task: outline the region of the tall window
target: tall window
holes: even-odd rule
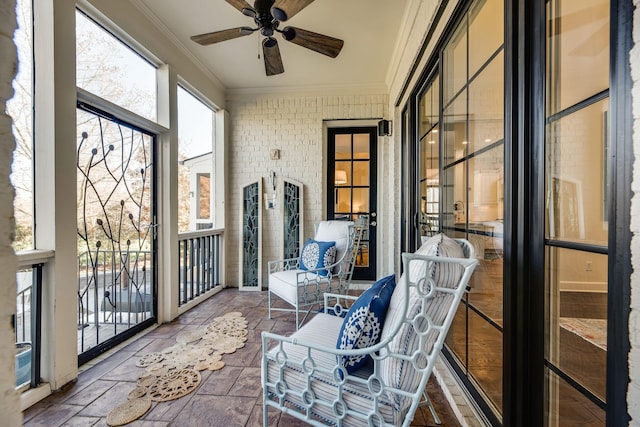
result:
[[[31,0],[17,0],[17,14],[18,28],[14,36],[14,41],[17,47],[19,65],[18,72],[13,84],[14,92],[13,98],[8,101],[7,106],[8,113],[13,120],[13,133],[16,144],[13,159],[11,180],[16,192],[15,197],[14,208],[16,223],[16,235],[13,247],[16,251],[34,248],[33,229],[33,214],[34,210],[33,187],[34,178],[33,165],[33,45],[32,4]]]
[[[179,143],[178,147],[179,171],[179,186],[178,190],[179,206],[179,231],[184,232],[192,230],[211,228],[214,222],[212,205],[213,197],[213,183],[210,178],[213,174],[214,111],[184,88],[179,85],[178,90],[178,129]]]
[[[545,312],[546,418],[548,426],[581,425],[605,425],[607,338],[608,240],[607,200],[609,184],[607,180],[609,132],[609,0],[552,0],[547,3],[547,91],[545,165],[546,199],[545,265],[546,308]]]
[[[132,331],[140,330],[154,322],[157,308],[155,267],[157,234],[156,197],[155,133],[151,131],[156,125],[156,68],[107,30],[78,10],[76,14],[76,85],[90,95],[80,93],[77,111],[77,170],[78,322],[78,348],[79,362],[84,363],[130,335]]]
[[[446,342],[454,356],[464,377],[482,394],[496,416],[501,417],[503,404],[502,382],[503,338],[503,235],[504,202],[503,197],[504,167],[504,32],[503,28],[504,4],[503,0],[479,0],[473,3],[441,55],[442,103],[441,141],[442,145],[442,231],[451,236],[466,238],[474,247],[479,263],[470,282],[470,288],[458,310]]]
[[[157,121],[157,89],[156,68],[127,46],[78,10],[76,14],[76,73],[77,86],[106,100],[152,121]]]

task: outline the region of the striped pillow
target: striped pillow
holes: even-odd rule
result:
[[[413,362],[400,359],[392,356],[383,359],[380,363],[382,380],[387,386],[413,392],[420,382],[422,373],[415,368],[424,369],[427,364],[426,356],[431,353],[433,345],[437,338],[437,331],[433,330],[423,337],[423,344],[420,348],[420,335],[417,334],[411,321],[415,321],[417,330],[423,331],[427,329],[427,317],[435,325],[441,326],[453,302],[452,294],[440,294],[427,301],[427,306],[423,307],[424,300],[417,295],[416,289],[412,287],[410,291],[406,320],[389,344],[389,351],[393,354],[400,354],[410,356],[422,349],[421,354],[416,356]],[[437,286],[453,288],[457,285],[463,273],[463,267],[458,264],[453,264],[413,261],[409,268],[409,276],[413,282],[426,274],[433,279]],[[404,283],[407,277],[403,274],[391,300],[382,334],[381,340],[388,338],[400,323],[405,321],[403,306],[406,295],[406,289]],[[415,254],[424,255],[463,258],[464,254],[459,244],[443,234],[439,234],[426,241]],[[403,411],[411,404],[410,399],[390,393],[390,397],[396,406],[396,410]]]

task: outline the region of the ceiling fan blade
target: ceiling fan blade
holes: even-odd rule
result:
[[[266,75],[269,76],[280,74],[284,72],[284,68],[283,66],[282,59],[276,39],[270,37],[263,39],[263,51]]]
[[[285,27],[282,32],[283,36],[286,40],[304,47],[334,58],[339,54],[344,44],[343,40],[295,27]]]
[[[226,0],[229,4],[241,12],[243,12],[243,9],[253,9],[253,7],[248,3],[244,0]]]
[[[224,30],[192,36],[191,39],[195,42],[205,46],[216,43],[233,39],[244,36],[249,35],[253,33],[253,29],[249,27],[237,27],[230,29]]]
[[[272,11],[273,16],[279,21],[285,21],[289,19],[313,2],[313,0],[276,0],[273,6]]]

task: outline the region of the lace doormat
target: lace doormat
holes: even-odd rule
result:
[[[111,426],[124,425],[143,416],[151,408],[151,401],[160,402],[177,399],[190,393],[197,388],[201,381],[200,371],[208,370],[213,371],[224,368],[222,355],[232,353],[245,346],[248,334],[247,321],[240,312],[231,312],[215,319],[202,330],[181,332],[176,337],[176,344],[161,351],[145,354],[136,363],[136,367],[145,368],[145,372],[140,375],[135,389],[128,393],[128,401],[113,409],[107,418],[107,424]]]

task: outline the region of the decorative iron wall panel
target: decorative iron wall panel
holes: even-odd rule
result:
[[[242,191],[243,197],[241,211],[241,234],[240,257],[241,264],[240,279],[240,289],[245,290],[261,290],[262,284],[262,205],[262,182],[260,180],[244,186]]]
[[[303,184],[284,178],[282,191],[283,221],[283,254],[282,259],[294,258],[299,256],[299,253],[302,246],[303,232]]]

